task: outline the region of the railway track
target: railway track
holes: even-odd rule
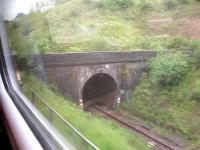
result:
[[[94,106],[88,109],[88,111],[89,111],[94,115],[110,119],[115,121],[119,123],[119,124],[124,126],[144,136],[149,142],[148,141],[149,146],[150,146],[157,150],[184,150],[183,148],[176,144],[171,141],[165,139],[159,136],[154,134],[153,132],[146,128],[145,127],[134,124],[132,124],[119,117],[116,115],[115,115],[110,111],[108,111],[102,108],[103,107],[96,106]]]

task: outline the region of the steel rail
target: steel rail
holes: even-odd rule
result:
[[[169,144],[161,140],[154,136],[150,135],[151,134],[143,131],[138,127],[132,125],[126,122],[111,114],[99,108],[100,107],[93,106],[93,108],[94,108],[107,116],[112,119],[122,124],[135,131],[139,133],[140,134],[141,134],[149,139],[150,139],[159,144],[163,146],[169,150],[182,150],[184,149],[177,146],[172,146]]]
[[[80,137],[88,144],[94,149],[96,150],[100,150],[97,146],[90,141],[82,134],[74,127],[67,121],[55,110],[44,100],[43,99],[43,98],[36,93],[33,89],[26,84],[24,83],[21,84],[24,86],[34,94],[34,95],[38,97],[40,101],[44,103],[52,113],[56,114],[57,118],[58,116],[59,118],[60,119],[69,127]]]

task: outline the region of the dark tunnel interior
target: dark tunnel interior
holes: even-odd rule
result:
[[[86,107],[88,107],[94,105],[98,105],[105,106],[109,108],[112,108],[115,100],[117,97],[117,87],[116,83],[113,78],[109,75],[107,74],[101,73],[95,75],[88,80],[84,86],[82,93],[83,103]]]

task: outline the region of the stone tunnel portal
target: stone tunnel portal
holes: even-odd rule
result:
[[[117,98],[117,85],[113,78],[110,75],[102,73],[100,73],[91,77],[85,84],[83,88],[82,95],[83,102],[84,108],[86,108],[91,106],[98,105],[104,106],[112,109]]]

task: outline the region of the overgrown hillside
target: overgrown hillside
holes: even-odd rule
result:
[[[200,32],[198,26],[191,31],[186,32],[185,28],[190,25],[185,23],[184,19],[191,21],[187,19],[197,18],[193,20],[194,24],[200,20],[200,13],[199,15],[200,4],[194,0],[157,0],[155,1],[147,0],[76,0],[64,1],[46,12],[37,11],[25,16],[19,17],[9,23],[8,29],[11,41],[12,47],[18,54],[43,53],[68,52],[101,51],[131,51],[137,49],[144,49],[167,50],[171,49],[176,50],[183,50],[194,49],[190,44],[197,40],[196,36],[193,36],[193,33]],[[188,37],[182,37],[186,35]]]
[[[180,54],[160,54],[160,56],[152,59],[149,63],[149,73],[144,75],[141,79],[141,83],[140,84],[133,93],[131,98],[127,101],[122,104],[121,110],[126,112],[131,116],[138,117],[148,124],[151,128],[160,134],[175,140],[178,137],[183,139],[181,143],[188,147],[193,147],[200,148],[200,83],[200,79],[199,58],[196,54],[192,59],[184,56]]]

